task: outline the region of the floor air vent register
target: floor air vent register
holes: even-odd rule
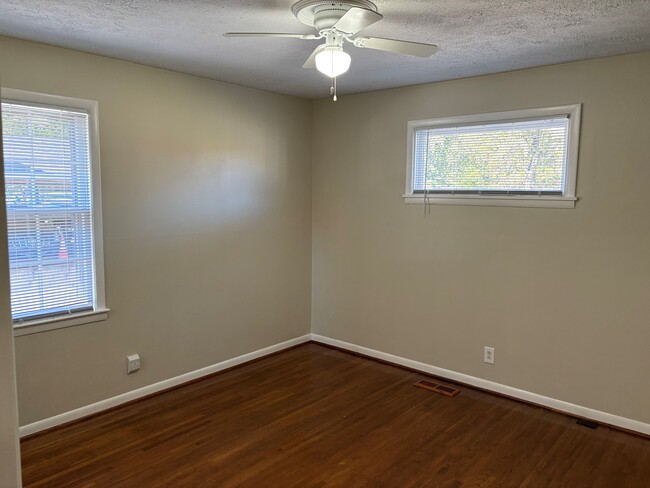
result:
[[[428,380],[421,380],[414,384],[414,386],[435,392],[446,396],[453,397],[459,394],[460,390],[452,387],[439,384],[433,382]]]

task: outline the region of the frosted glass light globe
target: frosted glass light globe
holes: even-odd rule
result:
[[[318,70],[329,77],[336,77],[348,71],[351,63],[351,58],[349,54],[343,51],[342,47],[331,46],[333,47],[326,47],[315,56],[315,63]]]

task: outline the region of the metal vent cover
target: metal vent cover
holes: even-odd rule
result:
[[[414,384],[414,386],[436,392],[446,396],[453,397],[459,394],[460,390],[451,386],[443,385],[433,382],[429,380],[421,380]]]

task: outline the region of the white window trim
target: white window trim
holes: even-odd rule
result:
[[[91,175],[93,215],[93,239],[95,298],[94,309],[60,316],[41,318],[14,323],[14,336],[16,337],[78,325],[107,320],[109,310],[106,306],[105,299],[102,210],[98,114],[98,101],[88,100],[26,91],[2,87],[0,94],[2,100],[8,102],[14,101],[36,106],[59,107],[63,109],[79,109],[88,112],[90,153],[91,159]]]
[[[459,116],[455,116],[432,119],[409,121],[407,132],[407,156],[406,191],[403,197],[405,203],[409,204],[474,205],[555,208],[566,208],[573,209],[577,200],[576,193],[576,181],[578,158],[581,110],[581,104],[561,106]],[[565,178],[565,187],[562,195],[465,195],[439,194],[431,193],[426,195],[413,193],[414,138],[416,130],[423,127],[433,128],[484,122],[517,121],[535,118],[553,117],[554,116],[568,116],[569,120],[567,147],[567,164]]]
[[[49,318],[43,318],[24,322],[20,324],[14,324],[14,337],[18,337],[28,335],[74,326],[103,321],[107,320],[110,309],[104,308],[91,311],[79,312],[64,316],[60,316]]]

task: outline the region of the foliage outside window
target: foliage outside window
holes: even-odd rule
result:
[[[543,109],[413,122],[409,123],[409,162],[406,197],[415,202],[419,195],[421,203],[426,199],[427,203],[446,203],[539,206],[572,206],[575,199],[575,177],[577,157],[577,137],[579,106],[556,109]]]

